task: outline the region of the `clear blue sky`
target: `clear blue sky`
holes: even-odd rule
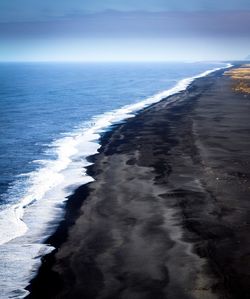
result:
[[[162,60],[204,60],[227,59],[240,59],[250,54],[250,0],[244,0],[152,0],[69,0],[0,0],[0,61],[45,61],[52,60],[81,61]]]

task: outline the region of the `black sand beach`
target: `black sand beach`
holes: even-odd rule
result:
[[[91,158],[94,163],[89,169],[89,173],[95,178],[95,182],[81,187],[69,199],[66,210],[66,216],[56,233],[47,241],[57,248],[54,253],[45,257],[38,275],[29,286],[31,293],[27,298],[118,299],[190,299],[197,298],[212,299],[217,298],[250,299],[250,117],[250,95],[233,91],[231,78],[223,75],[223,70],[204,78],[198,79],[185,91],[171,97],[171,105],[168,99],[151,106],[125,122],[116,126],[102,137],[100,153]]]

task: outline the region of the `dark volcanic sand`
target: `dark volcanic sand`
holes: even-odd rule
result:
[[[60,245],[55,254],[46,257],[38,275],[31,285],[31,295],[27,298],[118,299],[158,299],[227,298],[250,299],[250,122],[250,96],[234,93],[231,87],[231,79],[219,73],[197,80],[187,91],[171,97],[176,103],[169,104],[167,99],[146,109],[135,117],[118,126],[103,136],[101,152],[93,158],[94,164],[89,171],[96,181],[80,188],[69,200],[66,218],[56,233],[50,240],[54,245]]]

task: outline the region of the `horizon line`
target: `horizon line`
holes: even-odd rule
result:
[[[212,62],[219,62],[238,61],[248,61],[245,59],[235,59],[231,58],[233,59],[211,59],[205,60],[207,59],[201,60],[151,60],[0,60],[0,63],[147,63],[162,63],[171,62],[176,63],[174,62],[187,63],[191,63]]]

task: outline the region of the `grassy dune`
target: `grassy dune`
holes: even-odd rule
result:
[[[235,82],[233,89],[238,92],[246,93],[250,94],[250,64],[246,64],[239,68],[234,69],[227,72],[225,74],[231,77]]]

